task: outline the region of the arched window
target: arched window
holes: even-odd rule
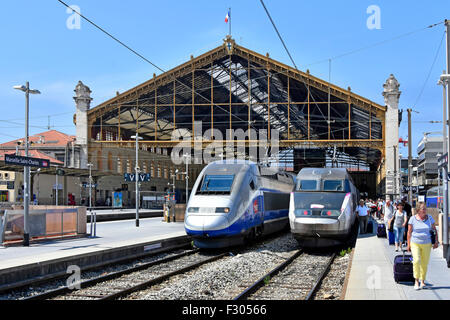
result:
[[[102,154],[100,150],[98,150],[97,153],[97,170],[102,171],[103,169]]]
[[[113,171],[113,164],[112,155],[110,151],[108,154],[108,171]]]

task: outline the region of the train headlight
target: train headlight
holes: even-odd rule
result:
[[[216,213],[229,213],[230,211],[231,210],[227,207],[217,207],[215,210]]]
[[[296,217],[311,216],[312,216],[312,210],[304,209],[295,209],[295,213],[294,211]]]
[[[321,216],[328,217],[339,217],[341,213],[339,210],[322,210],[321,215]]]
[[[198,213],[199,211],[199,207],[189,207],[188,209],[188,213]]]

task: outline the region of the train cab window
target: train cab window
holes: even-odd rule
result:
[[[216,193],[214,192],[221,193],[229,193],[231,192],[231,188],[234,180],[234,175],[205,175],[200,189],[200,193]]]
[[[315,180],[301,180],[298,182],[297,189],[298,190],[304,190],[302,191],[311,190],[317,190],[317,181]]]
[[[251,179],[250,184],[249,184],[251,189],[254,190],[255,190],[255,184],[253,180],[254,179]]]
[[[323,190],[326,191],[343,191],[343,187],[342,180],[324,180],[323,185]]]

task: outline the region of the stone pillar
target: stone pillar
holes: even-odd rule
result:
[[[74,98],[76,105],[76,113],[75,117],[76,131],[76,144],[80,146],[80,160],[79,164],[80,168],[87,168],[88,158],[88,124],[87,113],[90,108],[90,102],[93,100],[90,96],[91,90],[80,81],[79,81],[75,89],[76,96]]]
[[[383,85],[383,94],[387,110],[385,114],[385,161],[384,165],[385,175],[385,194],[390,195],[392,201],[394,193],[400,194],[399,190],[400,186],[395,176],[400,173],[400,168],[398,168],[399,150],[399,126],[398,107],[400,94],[399,87],[400,85],[392,73]]]

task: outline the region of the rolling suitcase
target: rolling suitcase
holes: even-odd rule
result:
[[[414,282],[415,280],[413,274],[413,269],[412,256],[409,254],[405,255],[405,251],[403,251],[403,253],[404,254],[395,256],[394,261],[394,267],[393,265],[394,271],[394,278],[395,282]]]
[[[378,224],[377,231],[377,237],[381,238],[385,238],[387,237],[385,225],[383,224]]]
[[[390,245],[394,245],[395,243],[395,237],[394,232],[390,231],[388,231],[389,246]]]
[[[369,233],[373,233],[373,223],[372,221],[368,221],[367,225],[367,229],[366,232]]]

